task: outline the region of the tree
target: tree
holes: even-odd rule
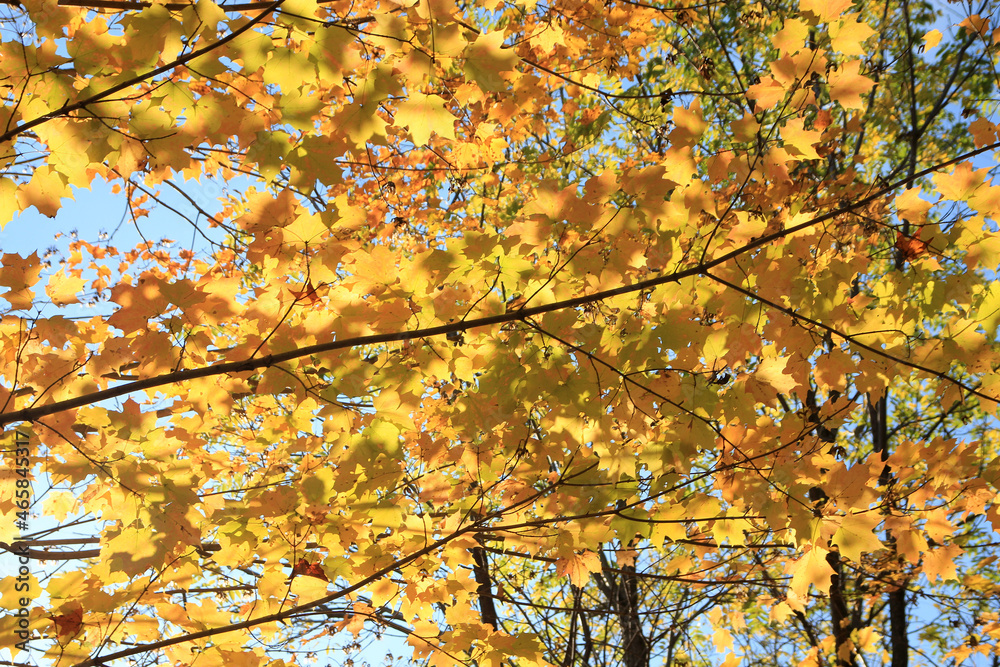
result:
[[[16,638],[25,611],[33,642],[50,664],[297,664],[322,647],[354,648],[383,633],[403,634],[419,664],[691,665],[695,664],[914,665],[999,655],[995,530],[1000,532],[997,421],[1000,239],[991,159],[1000,145],[990,103],[996,87],[993,6],[828,2],[666,5],[631,0],[457,3],[450,0],[136,3],[125,0],[33,0],[8,4],[0,44],[2,221],[29,207],[53,218],[74,189],[113,182],[146,241],[129,250],[99,239],[73,238],[60,262],[39,253],[2,255],[2,424],[8,429],[2,546],[24,559],[65,564],[42,581],[32,573],[27,603],[17,575],[2,579],[3,635]],[[180,248],[145,219],[167,205],[201,240]],[[187,192],[192,179],[220,179],[240,186],[215,203]],[[30,511],[46,520],[44,531],[17,530]]]

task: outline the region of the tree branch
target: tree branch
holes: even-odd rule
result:
[[[33,421],[45,416],[153,388],[207,377],[250,372],[287,361],[349,348],[434,337],[524,320],[530,317],[586,305],[625,294],[638,292],[703,274],[764,303],[763,298],[707,273],[713,268],[775,241],[864,206],[894,191],[912,179],[906,178],[887,185],[858,200],[785,229],[771,233],[709,261],[666,275],[583,296],[533,307],[524,307],[501,314],[411,330],[363,336],[309,346],[277,354],[171,372],[49,404],[0,414],[0,426],[23,421]],[[855,345],[873,354],[928,373],[958,386],[970,394],[993,402],[997,399],[942,372],[896,358],[882,351],[855,341]],[[918,178],[1000,147],[998,141],[921,171],[914,175]],[[851,340],[850,334],[843,334],[827,326],[772,303],[765,302],[793,316]],[[282,0],[271,4],[277,6]]]

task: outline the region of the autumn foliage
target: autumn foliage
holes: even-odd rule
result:
[[[64,256],[3,252],[0,270],[0,422],[6,430],[0,546],[31,560],[30,654],[13,649],[9,660],[57,665],[300,665],[325,648],[345,663],[373,638],[398,637],[391,649],[425,665],[925,665],[998,658],[1000,314],[1000,187],[994,185],[997,22],[993,7],[837,0],[713,1],[689,6],[632,0],[281,0],[238,3],[107,0],[7,0],[0,32],[0,221],[13,231],[32,209],[69,230],[75,193],[104,181],[113,187],[145,241],[133,248],[102,238],[69,237]],[[32,531],[18,531],[16,428],[29,434]],[[17,578],[0,579],[3,645],[16,643]],[[230,184],[219,198],[197,195],[208,182]]]

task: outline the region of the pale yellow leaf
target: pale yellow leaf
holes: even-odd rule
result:
[[[54,305],[63,305],[79,303],[79,296],[83,291],[86,282],[83,278],[66,274],[64,270],[61,270],[50,277],[45,287],[46,293]]]
[[[489,33],[481,33],[466,51],[465,73],[467,77],[473,80],[484,90],[496,92],[504,88],[506,84],[503,73],[512,71],[519,60],[512,49],[502,49],[504,38],[503,30]]]
[[[791,590],[801,597],[807,594],[811,585],[815,586],[819,592],[826,594],[830,586],[831,577],[834,573],[833,569],[825,558],[829,552],[823,548],[812,545],[812,548],[796,561],[790,562],[787,569],[788,573],[792,574],[792,579],[790,585]]]
[[[433,131],[443,138],[455,139],[454,123],[456,118],[445,108],[445,101],[437,95],[427,95],[420,93],[415,93],[407,100],[399,104],[395,116],[395,125],[400,126],[408,126],[413,142],[419,146],[427,144]]]

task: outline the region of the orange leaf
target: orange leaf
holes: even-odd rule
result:
[[[70,609],[67,613],[47,617],[55,623],[57,630],[57,634],[59,637],[76,635],[79,631],[82,625],[82,606],[78,605],[74,608]]]
[[[968,34],[977,34],[984,37],[989,31],[989,18],[984,18],[977,14],[973,14],[958,24],[958,26],[964,28]]]
[[[910,237],[904,235],[900,232],[897,233],[897,238],[894,246],[901,254],[904,259],[910,261],[920,256],[926,252],[929,243],[919,239],[920,232],[919,228],[915,235]]]
[[[363,629],[365,621],[375,612],[373,607],[364,603],[358,602],[353,605],[353,613],[336,624],[336,629],[351,632],[354,637],[358,637]]]
[[[844,109],[860,109],[864,105],[860,95],[868,92],[874,85],[873,81],[860,73],[861,61],[855,60],[844,64],[835,72],[829,74],[828,79],[830,86],[830,96],[833,101],[838,102]]]
[[[316,563],[312,563],[303,558],[295,564],[292,570],[292,576],[301,575],[313,577],[325,581],[329,581],[328,577],[320,564]]]
[[[589,581],[591,573],[602,571],[602,566],[598,555],[591,551],[584,551],[567,558],[559,558],[557,561],[557,572],[561,575],[565,575],[569,577],[572,584],[578,587],[583,587]]]
[[[955,544],[948,544],[925,553],[923,560],[923,572],[929,581],[933,582],[939,578],[945,580],[956,578],[956,560],[964,551]]]
[[[26,257],[22,257],[17,254],[4,254],[0,260],[0,286],[6,287],[10,290],[2,295],[11,305],[15,309],[30,309],[35,293],[29,288],[38,282],[41,270],[41,265],[36,252]]]
[[[320,298],[316,289],[310,281],[307,281],[300,290],[288,289],[297,302],[301,302],[307,305],[313,305],[320,301]]]

